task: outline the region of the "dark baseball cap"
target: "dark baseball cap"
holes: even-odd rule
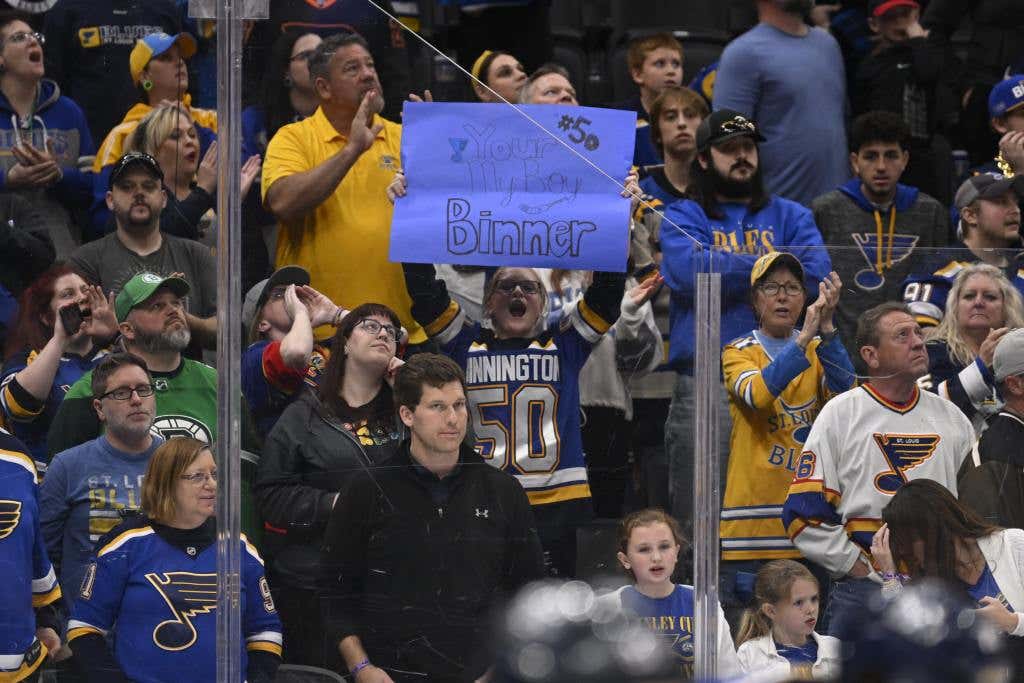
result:
[[[242,317],[245,328],[250,328],[259,312],[266,302],[273,288],[280,285],[309,285],[311,281],[307,270],[297,265],[290,265],[279,268],[270,277],[259,282],[249,289],[243,301]]]
[[[143,152],[132,151],[125,154],[118,159],[113,166],[108,181],[108,189],[112,189],[114,185],[126,172],[132,168],[139,167],[145,169],[153,176],[162,182],[164,177],[161,169],[155,158],[150,155]]]
[[[1000,197],[1010,190],[1014,190],[1018,195],[1018,199],[1024,199],[1024,176],[1017,176],[1010,178],[997,174],[981,173],[967,179],[959,188],[956,193],[954,203],[958,210],[962,210],[973,202],[979,199],[991,199]]]
[[[880,17],[892,9],[903,6],[910,7],[920,8],[919,3],[914,0],[872,0],[868,3],[869,15],[873,17]]]
[[[720,109],[713,112],[699,124],[696,135],[696,142],[697,150],[703,152],[712,146],[736,137],[749,136],[760,143],[766,140],[759,132],[755,122],[735,110],[727,109]]]

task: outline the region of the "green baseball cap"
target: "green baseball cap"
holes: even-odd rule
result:
[[[123,322],[131,310],[154,294],[160,287],[166,287],[180,297],[187,295],[190,290],[190,286],[184,279],[177,277],[163,277],[151,272],[143,272],[135,275],[125,283],[115,299],[115,311],[118,322]]]

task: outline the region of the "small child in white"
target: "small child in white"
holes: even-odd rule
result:
[[[618,559],[634,583],[601,598],[640,618],[643,624],[667,640],[679,665],[680,674],[687,680],[693,675],[694,651],[694,591],[692,586],[673,583],[672,578],[682,541],[682,535],[677,521],[660,509],[647,509],[632,513],[623,519],[620,527]],[[717,675],[721,679],[742,673],[722,607],[718,606],[717,647]]]
[[[745,671],[766,674],[777,672],[784,678],[794,677],[802,679],[830,679],[838,675],[840,663],[840,641],[834,637],[817,634],[814,630],[819,615],[819,584],[808,568],[794,560],[774,560],[762,566],[758,572],[755,584],[755,604],[744,613],[737,640],[739,659]]]

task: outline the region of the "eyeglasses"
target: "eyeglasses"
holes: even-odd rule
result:
[[[359,321],[358,326],[367,332],[372,335],[378,335],[381,329],[384,329],[389,340],[393,342],[397,341],[398,337],[398,331],[393,325],[387,324],[383,324],[376,320],[368,318],[366,318]]]
[[[41,46],[45,44],[45,36],[40,32],[18,31],[9,35],[6,39],[0,40],[0,43],[6,42],[14,44],[19,44],[31,37]]]
[[[792,296],[796,296],[803,293],[804,289],[802,285],[798,283],[791,283],[781,284],[773,282],[769,282],[759,285],[760,290],[767,296],[774,296],[778,294],[780,290],[784,290],[787,295]]]
[[[199,472],[189,475],[181,475],[181,479],[189,482],[195,486],[202,486],[208,479],[214,483],[217,483],[218,478],[218,474],[215,470],[211,472]]]
[[[496,283],[496,290],[506,295],[511,295],[518,287],[524,294],[533,295],[540,293],[540,283],[529,280],[503,280]]]
[[[756,127],[754,123],[748,119],[742,116],[736,116],[719,124],[719,131],[726,134],[739,133],[756,133]]]
[[[155,390],[153,385],[148,384],[132,387],[120,387],[100,395],[100,399],[111,397],[117,400],[122,401],[129,400],[133,393],[137,394],[140,398],[145,398],[153,395]]]
[[[294,61],[301,60],[308,61],[312,57],[315,52],[315,49],[309,49],[297,53],[290,57],[290,61]]]

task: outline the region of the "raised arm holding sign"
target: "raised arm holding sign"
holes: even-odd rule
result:
[[[629,203],[620,197],[611,178],[624,178],[630,166],[635,113],[563,105],[499,107],[478,104],[409,102],[405,105],[402,156],[408,185],[388,191],[390,196],[406,196],[397,205],[392,222],[391,261],[553,267],[624,272],[628,247]]]

